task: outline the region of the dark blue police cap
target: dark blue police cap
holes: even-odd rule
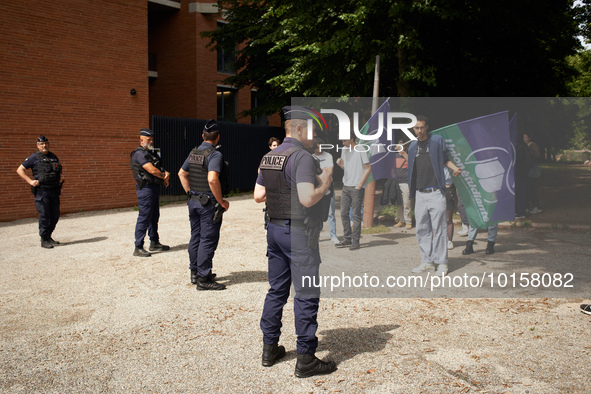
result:
[[[152,137],[154,136],[154,132],[150,129],[148,128],[144,128],[140,130],[140,135],[143,136]]]
[[[43,135],[40,135],[37,140],[37,142],[46,142],[50,141]]]
[[[311,116],[313,115],[313,111],[305,107],[301,106],[286,106],[282,108],[285,120],[298,119],[302,119],[306,120],[311,119],[315,119]]]
[[[217,123],[214,119],[209,119],[205,125],[203,131],[204,132],[211,132],[218,131],[219,129],[219,127]]]

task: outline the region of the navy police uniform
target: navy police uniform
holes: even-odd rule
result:
[[[211,272],[213,258],[218,245],[222,218],[217,222],[213,221],[216,201],[207,181],[207,173],[212,170],[221,174],[224,165],[223,156],[211,143],[204,141],[201,145],[193,149],[181,168],[189,173],[191,190],[189,196],[188,206],[191,228],[191,237],[188,250],[191,270],[197,270],[198,277],[207,277]]]
[[[36,208],[39,213],[39,234],[43,242],[44,240],[51,243],[58,243],[50,238],[59,220],[60,214],[60,195],[62,167],[56,155],[51,152],[44,154],[40,152],[36,152],[27,158],[21,165],[26,169],[32,169],[34,179],[39,181],[39,186],[32,188]],[[45,137],[41,136],[37,142],[41,142],[48,141]]]
[[[282,311],[290,293],[290,287],[293,280],[296,296],[294,302],[295,324],[297,337],[297,353],[315,354],[318,343],[316,333],[318,325],[316,317],[319,303],[319,289],[312,287],[305,288],[302,282],[302,275],[317,276],[321,261],[317,245],[315,249],[308,247],[304,222],[305,218],[304,210],[298,200],[296,185],[302,182],[316,184],[316,167],[312,156],[298,140],[287,137],[282,144],[263,158],[263,162],[285,162],[282,169],[270,170],[263,163],[256,183],[266,187],[269,220],[267,230],[268,276],[270,287],[266,297],[260,325],[263,333],[263,342],[267,344],[278,343],[281,332],[281,324]],[[275,171],[285,178],[284,189],[287,195],[281,196],[282,190],[277,190],[271,182]],[[287,199],[287,204],[279,202],[280,198]]]
[[[136,193],[138,200],[138,216],[135,229],[135,246],[136,250],[143,250],[144,239],[147,233],[151,241],[151,250],[159,249],[164,250],[170,249],[168,247],[159,243],[158,225],[160,214],[159,207],[160,187],[165,183],[164,180],[153,175],[146,171],[143,167],[146,163],[150,163],[160,171],[164,172],[159,154],[154,150],[148,150],[141,146],[130,153],[130,165],[136,182]],[[154,136],[153,130],[147,129],[143,129],[139,132],[143,136]],[[145,252],[142,256],[149,256],[149,253]]]
[[[317,176],[319,169],[317,162],[300,141],[294,138],[286,137],[281,145],[264,156],[261,162],[260,170],[256,183],[265,187],[267,207],[269,219],[267,230],[268,276],[270,288],[265,299],[260,325],[263,335],[263,366],[270,366],[285,354],[284,346],[277,346],[281,333],[283,308],[290,294],[290,287],[293,282],[295,292],[294,303],[295,327],[297,338],[298,361],[296,367],[296,376],[303,377],[333,372],[336,368],[335,363],[319,361],[314,355],[318,345],[316,334],[318,326],[317,319],[320,291],[314,284],[318,284],[319,267],[321,262],[318,246],[318,235],[327,216],[330,197],[324,202],[325,198],[311,208],[305,208],[299,201],[297,190],[297,183],[310,183],[317,186]],[[285,120],[296,119],[307,119],[302,113],[289,115],[293,107],[284,107]],[[305,276],[311,280],[302,280]]]
[[[191,236],[188,249],[192,283],[197,285],[197,290],[223,290],[226,286],[213,281],[216,275],[212,273],[213,259],[219,241],[222,222],[222,215],[224,208],[220,205],[211,189],[208,179],[208,172],[218,172],[222,196],[228,193],[227,183],[228,173],[228,167],[221,153],[209,141],[205,141],[192,150],[180,169],[188,176],[189,185],[188,196],[188,206],[191,230]],[[207,122],[204,129],[204,133],[220,132],[216,121],[212,119]]]

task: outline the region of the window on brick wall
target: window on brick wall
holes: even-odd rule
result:
[[[236,60],[236,47],[234,43],[228,42],[227,43],[223,38],[217,51],[217,71],[223,73],[236,74],[236,70],[235,66]],[[223,23],[221,22],[217,22],[217,27],[219,30]]]
[[[231,88],[223,87],[217,87],[217,117],[219,121],[237,122],[237,97],[236,90]]]
[[[251,108],[253,109],[262,105],[263,105],[264,101],[264,97],[259,96],[257,91],[253,90],[252,92],[251,90]],[[257,115],[255,116],[251,116],[251,124],[267,126],[268,124],[268,116],[264,115]]]

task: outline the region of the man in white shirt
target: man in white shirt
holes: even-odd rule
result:
[[[314,139],[315,145],[314,157],[320,162],[320,167],[322,170],[327,169],[332,176],[334,166],[334,161],[333,156],[329,153],[325,151],[321,151],[320,146],[325,142],[321,139],[317,137]],[[328,216],[329,232],[330,230],[331,241],[336,244],[340,242],[337,237],[336,230],[335,205],[335,198],[334,189],[331,183],[331,186],[327,194],[332,193],[331,198]]]
[[[343,188],[340,205],[341,211],[341,218],[344,230],[344,238],[336,246],[341,248],[347,246],[351,251],[360,249],[359,241],[361,234],[361,225],[362,219],[361,210],[364,194],[364,190],[365,184],[371,172],[371,168],[366,151],[361,147],[355,150],[357,144],[355,138],[347,140],[343,140],[344,147],[341,152],[341,157],[337,160],[337,164],[344,170],[343,183]],[[352,206],[353,220],[353,228],[351,228],[349,217],[349,210]]]

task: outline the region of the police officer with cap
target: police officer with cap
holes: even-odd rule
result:
[[[159,242],[158,227],[158,223],[160,214],[159,207],[160,185],[168,186],[170,178],[170,174],[162,166],[160,156],[154,149],[154,132],[150,129],[145,128],[140,130],[140,146],[132,151],[130,155],[130,164],[136,183],[136,193],[138,200],[138,217],[135,229],[135,247],[133,255],[140,257],[150,257],[152,254],[144,249],[144,240],[147,231],[151,241],[149,251],[165,251],[170,249],[170,247]]]
[[[313,148],[313,136],[308,136],[308,123],[310,111],[303,107],[283,107],[286,136],[282,144],[261,159],[260,171],[255,185],[254,198],[257,203],[266,202],[269,218],[267,230],[268,276],[270,288],[266,296],[260,325],[263,335],[262,366],[269,367],[285,356],[285,347],[278,344],[281,332],[282,310],[288,299],[292,282],[295,290],[294,309],[297,340],[297,359],[294,376],[301,378],[322,374],[329,374],[336,370],[336,363],[319,360],[315,355],[318,344],[316,334],[320,290],[312,283],[302,281],[303,276],[318,277],[321,260],[318,247],[318,238],[323,222],[327,219],[330,200],[324,197],[333,181],[329,171],[321,171],[318,163],[306,149]]]
[[[178,175],[182,185],[189,198],[188,205],[191,230],[191,237],[188,249],[190,262],[189,266],[191,273],[191,283],[196,284],[197,290],[224,290],[226,286],[214,280],[216,275],[212,272],[212,262],[219,240],[223,212],[227,211],[230,203],[222,198],[228,192],[227,185],[228,168],[216,146],[220,139],[220,131],[216,120],[209,119],[202,132],[203,143],[193,149],[179,171]]]
[[[30,156],[20,165],[16,171],[21,178],[30,185],[35,198],[34,199],[36,208],[39,213],[39,232],[41,239],[41,247],[49,249],[60,243],[52,238],[52,234],[60,217],[60,192],[63,182],[61,179],[62,167],[56,155],[49,151],[49,141],[45,136],[41,135],[37,140],[37,144],[38,152],[34,153]],[[33,180],[26,173],[26,169],[32,169]]]

